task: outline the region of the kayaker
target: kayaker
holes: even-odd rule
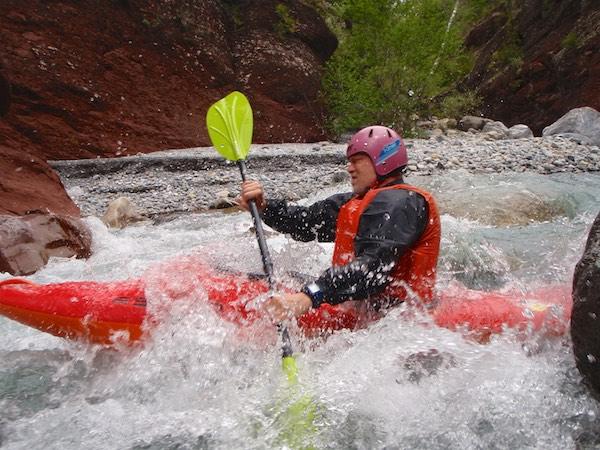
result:
[[[360,302],[362,309],[376,311],[409,299],[425,303],[432,301],[440,242],[440,219],[434,199],[428,192],[404,183],[403,175],[408,159],[403,139],[393,130],[383,126],[371,126],[358,131],[349,141],[346,152],[348,160],[347,170],[351,178],[352,192],[335,195],[306,207],[289,204],[285,201],[266,198],[261,184],[256,181],[244,181],[239,202],[241,207],[248,210],[248,201],[255,200],[265,223],[277,231],[291,235],[295,240],[306,241],[335,242],[332,266],[298,292],[273,297],[264,304],[274,322],[299,316],[323,303],[338,304],[349,301]]]

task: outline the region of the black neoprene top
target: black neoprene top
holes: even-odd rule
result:
[[[399,257],[419,239],[426,227],[428,220],[428,206],[424,197],[416,192],[403,189],[391,189],[378,193],[362,214],[355,240],[356,259],[346,265],[327,269],[316,281],[327,303],[336,304],[349,300],[362,300],[382,291],[390,280],[389,275]],[[288,234],[295,240],[305,241],[333,242],[335,238],[337,217],[341,207],[353,197],[352,192],[335,195],[306,207],[289,204],[281,200],[267,200],[266,207],[262,213],[263,221],[277,231]],[[402,184],[401,180],[393,184]]]

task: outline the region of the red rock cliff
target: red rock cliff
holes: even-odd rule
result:
[[[475,68],[467,81],[468,86],[478,89],[484,100],[482,112],[485,116],[500,120],[509,126],[521,123],[527,124],[539,136],[544,127],[549,125],[573,108],[587,106],[600,110],[600,21],[600,2],[587,0],[527,0],[516,2],[507,2],[474,28],[466,40],[467,47],[476,50],[478,56]]]
[[[317,141],[324,138],[321,106],[317,100],[322,64],[335,49],[337,42],[316,12],[298,2],[262,0],[229,2],[216,0],[190,1],[109,0],[100,2],[91,0],[28,1],[4,0],[0,5],[0,38],[3,43],[4,74],[13,87],[10,112],[0,124],[0,145],[12,148],[16,145],[45,159],[60,159],[131,154],[169,148],[209,145],[203,117],[210,104],[231,90],[240,89],[248,93],[256,115],[255,142]]]
[[[31,273],[51,256],[88,255],[90,239],[82,225],[69,219],[80,214],[46,160],[120,156],[158,150],[210,145],[204,123],[208,105],[233,90],[243,90],[249,97],[255,113],[254,142],[310,142],[324,139],[323,116],[318,94],[323,63],[334,51],[338,43],[314,9],[290,0],[169,0],[54,0],[3,0],[0,4],[0,172],[0,271]],[[12,216],[29,214],[17,225]]]

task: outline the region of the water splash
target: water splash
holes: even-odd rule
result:
[[[144,346],[117,352],[71,343],[0,318],[0,442],[5,449],[150,448],[281,448],[274,406],[284,393],[276,331],[264,325],[242,331],[218,317],[205,301],[201,285],[194,285],[179,303],[161,297],[160,277],[151,275],[161,260],[194,256],[197,251],[212,264],[245,271],[261,271],[260,257],[246,215],[201,214],[154,226],[143,225],[109,233],[97,220],[91,218],[96,254],[88,261],[56,259],[31,279],[41,282],[88,279],[107,280],[147,275],[158,284],[149,291],[149,305],[162,317]],[[322,412],[314,436],[317,448],[494,448],[570,448],[596,445],[598,406],[583,387],[573,362],[568,337],[555,339],[525,338],[510,333],[494,336],[486,346],[464,338],[463,334],[436,327],[428,317],[401,307],[364,331],[338,333],[321,341],[303,341],[294,334],[301,379]],[[563,215],[547,221],[499,228],[457,215],[443,215],[443,251],[440,266],[440,280],[457,282],[457,273],[471,273],[473,282],[483,283],[486,274],[507,285],[526,287],[558,280],[567,282],[584,245],[587,228],[594,218],[600,191],[600,177],[591,175],[538,177],[529,175],[505,175],[496,178],[449,174],[437,177],[408,180],[431,189],[441,199],[443,192],[453,192],[475,208],[506,186],[523,186],[547,200],[568,204]],[[279,275],[293,270],[315,275],[328,266],[332,245],[296,243],[279,234],[267,237]],[[171,291],[181,288],[186,272],[164,278]],[[338,185],[308,201],[319,199],[342,188]]]

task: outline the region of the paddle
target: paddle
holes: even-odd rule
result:
[[[251,107],[246,97],[241,92],[233,92],[215,103],[209,108],[206,118],[209,136],[215,148],[225,159],[236,162],[240,170],[242,180],[246,182],[246,172],[245,159],[248,154],[252,139],[253,119]],[[294,448],[298,448],[306,444],[305,432],[314,430],[313,424],[316,408],[309,396],[300,394],[300,398],[289,405],[284,414],[278,414],[277,420],[283,427],[285,431],[279,436]],[[282,339],[282,368],[290,386],[298,387],[298,371],[288,331],[286,325],[280,324],[278,328]],[[271,290],[274,283],[273,266],[266,243],[261,219],[255,202],[251,201],[249,205],[262,258],[263,265]]]
[[[235,91],[215,103],[209,108],[206,118],[209,136],[216,150],[226,159],[237,163],[243,181],[247,180],[246,173],[245,159],[248,154],[252,139],[253,121],[252,110],[248,100],[242,93]],[[249,204],[264,268],[271,290],[274,284],[273,265],[266,242],[260,216],[255,202],[250,200]],[[295,378],[297,369],[293,355],[292,346],[287,327],[279,325],[282,340],[283,364],[284,370],[289,379]]]

